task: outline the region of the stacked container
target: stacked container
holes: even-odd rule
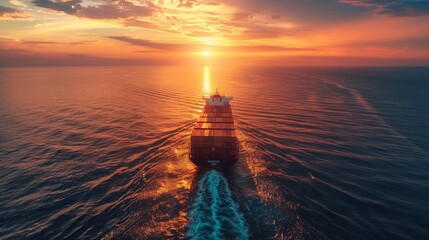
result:
[[[191,143],[190,160],[199,167],[208,168],[227,168],[233,165],[238,160],[239,154],[239,146],[234,125],[233,117],[230,103],[223,105],[210,105],[207,103],[192,132],[191,137]]]

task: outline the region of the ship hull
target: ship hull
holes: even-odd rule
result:
[[[236,163],[239,157],[239,145],[235,130],[231,107],[229,103],[226,105],[219,106],[207,105],[205,106],[201,115],[198,119],[194,129],[191,135],[190,152],[189,157],[192,162],[199,167],[204,168],[215,168],[222,169],[231,167],[232,165]]]

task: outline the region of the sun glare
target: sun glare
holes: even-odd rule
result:
[[[202,55],[205,56],[210,56],[211,54],[211,52],[205,51],[207,52],[202,52]]]

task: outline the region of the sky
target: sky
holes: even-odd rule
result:
[[[209,62],[216,63],[254,63],[288,65],[407,65],[429,66],[429,1],[420,0],[203,0],[0,0],[0,66],[78,65],[167,64]]]

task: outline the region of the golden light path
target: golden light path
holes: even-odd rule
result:
[[[206,95],[210,95],[211,91],[212,93],[211,84],[210,67],[208,66],[204,66],[203,75],[203,94]]]

